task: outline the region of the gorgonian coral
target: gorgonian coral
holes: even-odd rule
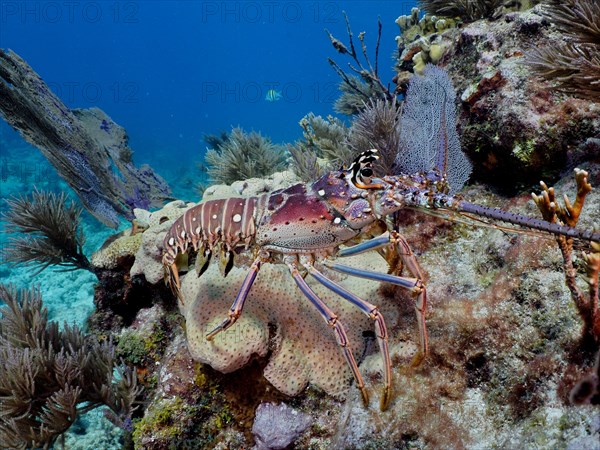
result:
[[[380,175],[393,174],[393,168],[400,144],[400,130],[399,126],[401,111],[400,104],[394,99],[390,101],[378,99],[370,101],[359,114],[357,114],[352,124],[348,138],[349,147],[353,150],[353,154],[357,155],[367,150],[374,148],[378,149],[380,159],[375,163]]]
[[[110,342],[99,342],[96,338],[86,335],[76,326],[65,325],[61,330],[57,323],[48,321],[47,309],[43,308],[41,295],[38,289],[19,290],[12,286],[0,285],[0,299],[7,305],[0,309],[0,405],[0,446],[8,448],[49,448],[75,421],[79,415],[102,405],[107,405],[111,412],[109,416],[114,423],[122,425],[132,414],[134,401],[139,392],[135,373],[128,368],[118,365]]]
[[[258,177],[263,177],[285,168],[286,164],[286,155],[284,149],[280,146],[273,144],[270,139],[256,132],[247,133],[240,128],[234,128],[227,139],[221,138],[216,148],[208,149],[205,158],[208,174],[212,181],[219,183],[231,184],[235,181]]]
[[[553,89],[591,100],[598,100],[600,96],[600,0],[546,0],[542,14],[564,34],[565,41],[555,44],[536,48],[527,54],[527,63],[538,74],[545,78],[557,82]]]
[[[84,269],[93,272],[93,268],[83,252],[84,236],[79,226],[82,209],[72,201],[68,204],[68,198],[64,193],[58,194],[35,190],[30,197],[18,197],[6,200],[10,210],[2,215],[7,224],[6,230],[10,232],[21,233],[19,237],[10,238],[5,254],[6,262],[10,264],[39,265],[40,271],[50,266],[59,266],[67,270]]]
[[[385,86],[378,75],[378,60],[382,26],[381,21],[378,19],[378,32],[373,64],[368,55],[365,40],[366,32],[360,32],[358,36],[364,61],[362,63],[355,46],[348,16],[344,13],[347,28],[348,42],[347,46],[335,37],[327,30],[326,31],[335,50],[342,54],[350,56],[355,63],[348,63],[349,69],[357,75],[347,74],[332,58],[327,58],[330,64],[342,80],[340,87],[342,95],[335,103],[335,110],[340,113],[350,115],[358,113],[370,99],[378,98],[391,100],[394,95],[390,92],[389,85]]]
[[[453,18],[458,17],[466,22],[472,22],[477,20],[496,17],[504,8],[511,9],[525,9],[536,1],[516,1],[518,2],[503,0],[454,0],[450,1],[440,0],[419,0],[419,7],[426,11],[430,15]]]

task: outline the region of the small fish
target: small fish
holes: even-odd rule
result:
[[[274,102],[279,100],[283,97],[280,91],[277,91],[273,89],[269,89],[271,90],[268,90],[266,96],[265,95],[265,100],[269,102]]]

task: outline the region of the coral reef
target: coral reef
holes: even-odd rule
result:
[[[254,132],[246,133],[240,128],[234,128],[226,139],[221,138],[217,147],[208,149],[205,158],[208,173],[213,182],[229,184],[235,181],[256,177],[263,177],[285,168],[286,162],[286,157],[284,149],[272,143],[269,138],[263,137],[260,133]]]
[[[552,92],[552,83],[533,77],[524,55],[529,48],[551,48],[559,46],[564,39],[541,14],[542,4],[526,11],[506,13],[502,20],[492,21],[482,20],[468,24],[460,28],[451,28],[437,34],[434,41],[446,49],[438,62],[448,73],[457,91],[460,102],[458,122],[463,150],[467,153],[474,166],[472,179],[492,184],[506,194],[512,194],[532,187],[540,178],[552,182],[561,172],[598,156],[600,149],[596,141],[600,131],[600,103]],[[413,57],[420,49],[419,42],[405,46],[399,56],[397,80],[400,86],[414,71]]]
[[[67,204],[67,197],[63,192],[59,195],[48,192],[35,190],[30,197],[20,197],[6,200],[9,207],[8,212],[2,214],[3,219],[7,222],[6,232],[21,233],[26,236],[10,238],[8,247],[5,252],[5,262],[10,264],[37,265],[41,266],[39,271],[43,270],[50,266],[63,267],[67,270],[85,269],[94,273],[94,269],[83,252],[84,237],[80,227],[80,217],[82,210],[73,201]]]
[[[322,169],[318,162],[319,156],[329,162],[328,167],[332,168],[341,163],[347,167],[353,159],[362,152],[374,148],[378,149],[380,158],[375,165],[377,172],[382,175],[387,174],[427,172],[437,166],[436,155],[441,147],[448,149],[449,157],[445,169],[452,192],[458,191],[465,183],[470,175],[471,165],[462,152],[456,128],[456,109],[454,88],[446,73],[429,64],[424,71],[424,75],[412,78],[402,109],[396,100],[370,100],[354,118],[349,130],[337,119],[329,117],[327,121],[310,113],[300,123],[304,130],[304,141],[297,142],[291,150],[294,160],[293,168],[303,181],[313,181]]]
[[[565,38],[555,45],[537,47],[527,53],[527,62],[535,72],[548,80],[557,82],[551,88],[596,102],[600,97],[600,29],[600,3],[595,0],[571,0],[567,1],[547,0],[543,5],[542,15],[558,28]]]
[[[134,207],[148,208],[160,206],[171,193],[166,183],[147,165],[137,168],[131,162],[132,151],[127,145],[128,138],[124,129],[115,123],[102,111],[96,108],[70,110],[50,90],[44,82],[26,62],[13,52],[0,50],[0,115],[30,143],[39,149],[78,196],[87,210],[104,224],[116,228],[121,216],[132,220]]]
[[[79,414],[106,404],[112,413],[109,417],[113,422],[122,425],[131,417],[134,401],[139,392],[135,376],[129,368],[117,364],[114,354],[114,348],[110,342],[99,342],[95,338],[85,335],[79,328],[66,325],[61,330],[56,322],[48,322],[46,309],[42,307],[42,300],[39,290],[18,290],[14,287],[0,285],[0,297],[6,305],[1,309],[0,328],[0,394],[2,400],[2,420],[0,424],[0,442],[9,448],[50,447],[73,423]]]
[[[445,52],[445,45],[441,36],[444,31],[458,26],[463,22],[457,19],[426,14],[419,20],[420,8],[413,7],[410,15],[399,16],[395,23],[399,26],[401,34],[396,37],[399,58],[395,69],[400,73],[412,68],[415,73],[421,74],[427,63],[437,64]],[[403,93],[410,78],[405,74],[404,76],[396,76],[394,80],[398,86],[397,90]],[[407,53],[406,48],[410,49]]]
[[[280,266],[263,267],[254,289],[264,295],[250,298],[235,328],[218,336],[211,344],[203,339],[206,332],[226,315],[244,275],[243,269],[234,269],[225,280],[212,265],[199,282],[193,270],[182,278],[187,303],[181,306],[194,353],[201,352],[214,367],[246,367],[224,375],[192,360],[181,325],[166,326],[160,309],[141,310],[129,329],[120,332],[123,352],[148,369],[139,374],[150,391],[148,408],[142,419],[134,424],[136,445],[160,448],[170,442],[199,447],[250,447],[254,439],[251,432],[258,406],[264,402],[283,403],[312,418],[312,424],[291,444],[301,448],[430,448],[445,446],[460,448],[545,446],[584,447],[597,442],[600,427],[593,409],[566,407],[571,390],[586,374],[596,351],[579,336],[581,320],[565,286],[562,259],[551,237],[507,234],[491,228],[475,228],[408,211],[401,213],[398,224],[428,273],[430,356],[420,367],[410,367],[411,359],[417,350],[414,312],[409,298],[401,298],[376,283],[362,283],[358,291],[370,285],[377,300],[388,324],[393,370],[393,398],[388,412],[364,408],[357,390],[347,384],[346,366],[328,327],[299,294],[284,290],[294,288]],[[374,346],[371,321],[338,299],[326,299],[346,323],[370,394],[376,398],[381,386],[381,358]],[[156,289],[162,289],[159,257],[163,228],[188,207],[182,201],[165,212],[138,214],[138,220],[151,224],[144,234],[153,232],[157,239],[148,242],[142,266],[156,274]],[[511,200],[499,198],[479,186],[470,186],[463,195],[487,206],[504,206],[513,212],[535,216],[535,206],[524,195]],[[262,377],[264,372],[287,390],[294,380],[295,393],[312,365],[311,382],[324,384],[330,393],[346,393],[345,402],[327,395],[312,385],[292,398],[281,394]],[[589,192],[578,227],[589,228],[600,205],[598,192]],[[213,186],[215,193],[259,192],[266,184],[251,183],[224,190]],[[375,253],[357,261],[361,266],[386,263]],[[268,368],[280,364],[298,376],[269,374]],[[592,185],[600,184],[600,166],[588,166]],[[563,193],[577,189],[571,177],[556,186]],[[155,348],[151,336],[157,329],[168,330]],[[175,301],[169,292],[162,290],[163,301]],[[322,360],[332,372],[313,363]]]
[[[140,375],[151,390],[145,415],[134,425],[134,441],[138,447],[161,448],[169,445],[220,448],[260,446],[281,421],[286,444],[302,448],[512,448],[547,447],[594,448],[600,435],[600,423],[592,406],[571,407],[569,397],[593,403],[597,368],[588,376],[598,346],[578,332],[584,317],[572,292],[582,292],[582,276],[590,277],[590,252],[579,259],[570,247],[571,266],[556,249],[551,236],[533,232],[507,233],[501,225],[476,228],[402,210],[394,220],[429,274],[428,289],[430,356],[419,366],[410,363],[417,350],[412,301],[388,286],[333,275],[337,281],[379,305],[388,325],[393,372],[393,391],[389,412],[363,407],[358,390],[348,387],[351,376],[329,327],[301,296],[282,265],[263,265],[237,324],[208,343],[205,335],[225,319],[247,271],[241,258],[225,279],[213,263],[199,280],[194,270],[194,253],[178,259],[184,303],[178,305],[186,325],[163,319],[173,311],[155,307],[139,311],[130,328],[120,332],[122,354],[146,366]],[[596,131],[598,112],[592,103],[543,94],[543,86],[530,78],[519,50],[509,49],[519,38],[525,41],[548,38],[538,8],[528,13],[511,13],[495,23],[477,22],[460,29],[446,28],[436,37],[445,50],[439,60],[446,65],[462,95],[461,125],[471,147],[474,139],[490,139],[494,145],[509,145],[518,161],[526,165],[537,150],[535,139],[558,139],[555,150],[566,142],[582,143]],[[357,146],[395,142],[406,152],[399,157],[398,170],[411,172],[444,165],[435,158],[442,146],[457,164],[448,169],[451,188],[461,189],[471,167],[461,154],[455,126],[455,98],[449,81],[440,70],[422,65],[427,77],[414,77],[398,126],[398,113],[389,101],[370,99],[356,116],[348,139],[328,140],[327,133],[336,134],[335,124],[314,116],[305,118],[305,141],[296,145],[296,173],[311,179],[330,159],[323,150],[339,145],[352,152],[352,132]],[[176,201],[161,211],[136,213],[143,234],[131,270],[116,262],[106,272],[150,286],[161,305],[175,306],[173,296],[164,291],[161,258],[164,232],[191,204]],[[344,324],[369,393],[376,398],[382,384],[381,357],[375,348],[372,321],[329,292],[323,291],[308,279]],[[258,194],[284,185],[288,178],[279,174],[271,180],[252,179],[206,189],[205,199]],[[503,207],[514,213],[536,216],[534,202],[524,196],[504,200],[476,184],[467,187],[461,195],[487,206]],[[577,222],[582,229],[590,228],[600,207],[600,194],[587,192],[586,206]],[[376,253],[353,256],[351,264],[387,271],[386,262]],[[286,418],[290,409],[312,423],[303,431],[294,429]],[[487,114],[496,114],[514,128],[503,130],[488,122]],[[571,179],[558,183],[557,191],[577,192],[578,184]],[[591,184],[600,185],[599,165],[588,166]],[[505,163],[489,158],[487,176]],[[543,136],[538,118],[554,132],[554,136]],[[332,43],[341,53],[352,51],[332,37]],[[271,403],[282,405],[282,412],[270,417]],[[501,180],[495,171],[491,181],[513,183],[515,179]],[[434,122],[442,124],[434,129],[416,128]],[[533,105],[537,108],[533,118],[527,113]],[[511,107],[524,117],[509,115]],[[311,121],[324,129],[317,133]],[[588,288],[592,304],[594,288]],[[496,136],[486,135],[491,126]]]
[[[388,414],[362,408],[357,394],[348,399],[339,416],[332,418],[334,429],[319,439],[334,448],[488,448],[492,447],[515,448],[552,445],[571,448],[595,448],[600,432],[597,410],[591,407],[573,409],[567,402],[572,386],[581,379],[596,350],[579,335],[580,320],[564,281],[561,257],[549,237],[507,235],[491,229],[453,225],[407,212],[401,223],[403,232],[430,275],[428,290],[432,309],[429,318],[431,357],[416,371],[400,366],[394,371],[394,385],[399,387],[398,395]],[[463,194],[482,203],[497,206],[504,203],[511,211],[535,215],[535,205],[523,195],[508,203],[475,185]],[[578,226],[590,227],[600,204],[600,196],[594,190],[589,196]],[[361,368],[369,378],[371,365],[380,363],[377,354],[363,360]],[[571,193],[576,188],[570,176],[556,188]],[[594,175],[594,184],[600,181],[598,164],[588,168]],[[401,322],[394,332],[403,335]],[[391,352],[396,353],[392,343]]]

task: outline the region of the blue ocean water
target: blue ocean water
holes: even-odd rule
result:
[[[204,176],[196,167],[205,153],[204,135],[229,130],[234,126],[257,131],[279,143],[291,142],[302,136],[298,121],[309,112],[322,115],[334,114],[333,103],[338,96],[339,79],[326,60],[331,57],[344,67],[351,60],[334,52],[325,29],[347,44],[346,24],[343,13],[347,12],[355,38],[363,30],[370,55],[374,57],[378,16],[383,24],[379,57],[379,71],[382,80],[391,80],[395,37],[400,32],[394,21],[399,15],[410,13],[415,1],[92,1],[71,2],[3,0],[0,4],[0,48],[14,50],[33,67],[66,105],[72,108],[98,107],[127,129],[136,164],[148,163],[169,182],[176,196],[196,200],[195,184]],[[0,265],[2,282],[14,282],[23,287],[39,283],[52,319],[83,324],[92,307],[94,276],[80,271],[64,274],[49,269],[33,277],[35,269]],[[35,187],[57,192],[70,191],[37,149],[28,144],[4,122],[0,120],[0,158],[4,169],[0,184],[0,210],[6,210],[5,198],[30,193]],[[85,251],[90,256],[112,232],[84,212],[83,228],[87,238]],[[269,89],[282,94],[276,102],[265,100]],[[10,245],[3,231],[0,246]]]

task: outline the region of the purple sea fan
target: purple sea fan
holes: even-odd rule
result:
[[[400,122],[400,143],[399,150],[396,160],[396,172],[411,174],[420,172],[425,173],[439,167],[444,169],[452,192],[456,192],[462,188],[470,176],[472,166],[466,155],[462,151],[456,127],[456,111],[455,101],[456,95],[449,77],[444,70],[429,64],[424,71],[424,76],[414,75],[409,85]],[[437,161],[443,155],[447,155],[447,160]]]

